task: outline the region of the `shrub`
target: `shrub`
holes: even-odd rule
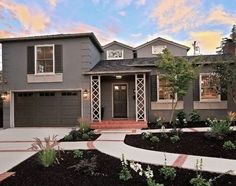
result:
[[[209,125],[211,129],[211,131],[210,132],[214,135],[212,136],[221,137],[225,135],[226,135],[231,132],[230,126],[231,124],[229,121],[225,120],[215,120],[217,119],[211,120],[209,118],[208,123],[209,121]]]
[[[161,117],[159,116],[156,120],[156,124],[158,127],[162,127],[163,123],[163,121]]]
[[[72,141],[73,140],[73,136],[69,134],[67,135],[65,135],[64,138],[65,141]]]
[[[78,149],[73,151],[74,157],[74,158],[81,159],[83,156],[83,152],[80,150]]]
[[[165,180],[170,179],[170,180],[174,180],[176,176],[176,171],[174,167],[170,167],[165,165],[165,166],[162,167],[159,171],[160,175],[163,175]]]
[[[148,132],[143,132],[142,134],[142,138],[143,140],[148,139],[149,139],[154,135],[152,133]]]
[[[174,143],[178,142],[180,139],[181,138],[177,135],[173,135],[175,136],[170,137],[171,142]]]
[[[80,118],[76,121],[78,121],[80,130],[81,132],[85,133],[91,130],[91,124],[89,120],[82,118]]]
[[[235,144],[231,141],[230,140],[225,142],[224,141],[223,148],[223,149],[228,150],[232,150],[236,149],[236,148]]]
[[[83,133],[82,135],[82,139],[85,140],[89,140],[90,137],[89,136],[87,133]]]
[[[192,123],[196,123],[201,121],[201,117],[200,116],[197,112],[197,111],[194,110],[189,114],[190,120]]]
[[[73,137],[73,140],[79,140],[81,138],[82,132],[78,131],[80,130],[72,129],[69,134],[70,135]]]
[[[196,178],[192,178],[190,181],[190,185],[191,184],[194,186],[211,186],[211,184],[208,180],[204,179],[202,176],[197,176]]]
[[[165,186],[163,184],[157,183],[156,182],[156,181],[150,178],[148,179],[147,180],[147,185],[150,186]]]
[[[159,143],[160,141],[160,139],[156,136],[152,136],[150,139],[151,142],[155,143]]]
[[[181,111],[177,113],[176,118],[176,125],[179,126],[177,125],[182,126],[187,126],[186,113],[183,111]]]
[[[32,144],[30,149],[33,150],[40,150],[39,154],[38,152],[38,157],[40,162],[44,167],[48,167],[52,165],[55,162],[56,158],[56,152],[54,148],[57,147],[58,147],[59,150],[59,142],[57,142],[56,135],[54,135],[51,140],[50,135],[49,137],[45,137],[43,141],[38,138],[34,138],[35,142]]]
[[[121,164],[122,166],[121,172],[119,174],[119,179],[123,181],[127,181],[132,178],[132,176],[130,170],[129,171],[127,164],[128,166],[128,164],[124,157],[124,154],[122,154]]]

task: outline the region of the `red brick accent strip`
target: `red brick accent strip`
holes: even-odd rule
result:
[[[16,173],[14,172],[7,172],[0,174],[0,182],[1,182],[7,178],[14,175]]]
[[[182,154],[180,155],[179,155],[175,161],[172,166],[181,168],[184,163],[186,160],[188,156],[189,155]]]
[[[87,147],[90,149],[95,149],[97,148],[93,145],[93,141],[89,141],[88,143],[87,141]]]
[[[100,141],[111,142],[124,142],[124,140],[109,140],[103,139],[105,140],[98,140],[100,139],[96,140],[96,141]]]
[[[132,133],[136,133],[136,129],[134,129],[133,128]]]
[[[195,128],[190,128],[188,129],[194,132],[198,132],[199,131]]]

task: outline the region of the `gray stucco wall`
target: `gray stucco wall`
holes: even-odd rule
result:
[[[101,101],[102,105],[104,108],[104,118],[102,119],[112,119],[112,85],[116,83],[127,83],[128,85],[128,118],[136,119],[135,118],[135,100],[133,97],[133,91],[135,88],[135,83],[134,79],[135,79],[134,75],[130,75],[132,76],[127,76],[121,77],[123,78],[119,80],[114,77],[110,76],[103,76],[101,79],[102,82],[101,87]]]
[[[102,59],[106,60],[107,58],[107,51],[110,50],[123,50],[124,54],[124,59],[132,59],[133,57],[133,50],[127,48],[119,45],[117,44],[113,44],[108,47],[104,48],[104,52],[102,56]]]
[[[83,73],[87,71],[97,63],[101,58],[100,52],[97,49],[93,44],[89,38],[78,38],[76,39],[59,39],[51,40],[29,41],[3,43],[2,47],[3,67],[3,77],[8,82],[4,86],[4,90],[10,91],[37,90],[49,90],[58,89],[62,90],[69,89],[85,89],[90,90],[90,76],[84,76]],[[43,44],[55,44],[62,45],[63,49],[63,82],[47,83],[27,83],[27,46],[41,45]],[[4,123],[3,121],[5,127],[9,126],[10,114],[9,108],[10,101],[4,103]],[[84,117],[90,118],[90,100],[84,100],[83,105]]]
[[[140,58],[152,57],[156,57],[156,55],[153,55],[152,52],[152,46],[165,45],[170,52],[175,56],[186,56],[187,54],[187,50],[185,49],[172,44],[167,43],[162,41],[154,41],[156,42],[152,42],[145,46],[139,49],[137,49],[137,57]]]

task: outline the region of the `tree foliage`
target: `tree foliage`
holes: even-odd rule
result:
[[[196,60],[199,60],[199,58],[196,58],[195,61],[189,62],[186,58],[182,57],[175,57],[167,50],[169,49],[164,49],[162,54],[160,54],[160,61],[157,65],[160,70],[164,72],[162,75],[169,83],[169,88],[171,95],[176,95],[177,93],[177,99],[175,99],[175,96],[172,96],[172,111],[171,115],[170,122],[172,122],[175,109],[179,100],[184,97],[187,93],[190,85],[195,78],[198,71],[198,67],[195,64]]]

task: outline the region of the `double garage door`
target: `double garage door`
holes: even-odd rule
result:
[[[68,127],[75,126],[79,117],[81,117],[81,91],[64,91],[62,92],[21,92],[15,93],[14,98],[14,117],[15,115],[14,122],[16,127]]]

